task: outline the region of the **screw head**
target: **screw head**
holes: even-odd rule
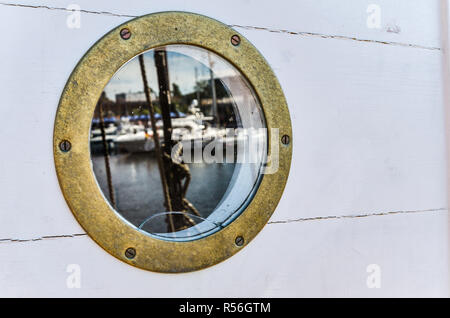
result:
[[[283,135],[281,139],[281,141],[284,145],[288,145],[290,143],[290,139],[289,135]]]
[[[239,36],[237,35],[233,35],[231,38],[231,42],[233,46],[238,46],[240,44],[241,40]]]
[[[122,30],[121,28],[120,34],[121,38],[125,40],[126,40],[130,39],[131,35],[131,31],[127,28],[123,28]]]
[[[130,247],[131,248],[127,248],[125,252],[125,256],[129,259],[133,259],[136,255],[136,251],[135,249]]]
[[[235,243],[236,245],[240,247],[241,246],[243,246],[244,242],[244,238],[242,236],[238,236],[237,238],[236,236]]]
[[[62,152],[67,152],[71,150],[71,145],[70,141],[66,140],[64,140],[60,142],[59,147]]]

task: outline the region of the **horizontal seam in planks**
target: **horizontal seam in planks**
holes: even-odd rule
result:
[[[234,27],[246,29],[261,30],[274,33],[280,33],[284,34],[304,36],[317,37],[325,39],[349,40],[353,41],[379,44],[397,46],[428,50],[436,51],[440,51],[442,49],[439,47],[432,47],[400,42],[390,41],[363,39],[349,36],[337,35],[330,35],[312,32],[292,31],[281,29],[275,29],[260,27],[250,26],[234,25],[230,25],[230,27]]]
[[[235,25],[228,25],[231,27],[245,29],[264,31],[274,33],[302,36],[316,37],[326,39],[348,40],[352,41],[377,44],[397,46],[435,51],[440,51],[441,47],[433,47],[401,42],[376,40],[364,39],[349,36],[337,35],[330,35],[313,32],[293,31],[282,29],[277,29],[262,27],[238,25],[234,24]],[[6,6],[26,8],[54,10],[73,12],[74,10],[61,7],[53,7],[42,5],[32,5],[8,3],[0,2],[0,5]],[[139,16],[134,15],[118,14],[105,11],[96,11],[82,9],[78,10],[83,13],[103,15],[118,17],[135,18]]]
[[[73,238],[87,236],[87,234],[85,233],[78,233],[76,234],[58,235],[54,235],[42,236],[37,238],[29,239],[10,239],[12,238],[4,239],[0,239],[0,244],[5,243],[19,243],[34,242],[39,241],[52,239],[69,238]]]
[[[352,215],[332,216],[324,216],[305,218],[277,221],[271,221],[267,224],[282,224],[299,222],[312,221],[326,220],[337,219],[344,219],[361,218],[379,216],[385,216],[403,214],[423,213],[428,212],[438,212],[447,211],[447,208],[435,208],[437,209],[415,210],[396,211],[384,212],[373,213],[361,214]]]
[[[337,219],[344,219],[361,218],[377,216],[383,216],[403,214],[421,213],[430,212],[438,212],[447,211],[447,208],[440,208],[436,209],[419,210],[401,211],[397,211],[376,213],[366,214],[350,215],[336,216],[330,216],[316,217],[295,219],[291,220],[277,221],[271,221],[267,224],[282,224],[299,222],[314,221],[328,220]],[[73,238],[80,237],[84,237],[88,235],[85,233],[79,233],[77,234],[61,235],[43,236],[38,238],[30,239],[0,239],[0,245],[6,243],[23,243],[40,241],[52,239]]]

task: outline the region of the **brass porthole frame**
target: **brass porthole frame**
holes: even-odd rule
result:
[[[269,65],[255,47],[241,35],[228,26],[205,16],[182,12],[162,12],[139,17],[118,26],[93,45],[74,69],[63,91],[55,119],[53,147],[56,170],[62,192],[73,214],[90,237],[109,253],[127,263],[140,268],[157,272],[173,273],[194,271],[214,265],[230,257],[249,243],[266,224],[274,211],[282,195],[289,173],[292,151],[292,136],[290,116],[285,98],[279,83]],[[140,232],[125,222],[108,204],[97,184],[91,162],[89,144],[91,120],[98,100],[105,86],[120,67],[134,57],[150,49],[170,44],[184,44],[198,46],[209,50],[223,57],[234,65],[248,80],[258,97],[264,113],[269,134],[268,142],[269,156],[272,148],[271,128],[278,128],[280,137],[279,148],[279,168],[277,172],[264,175],[251,203],[231,224],[209,236],[194,241],[178,242],[160,240]]]

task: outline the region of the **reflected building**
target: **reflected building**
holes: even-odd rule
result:
[[[112,101],[106,97],[103,101],[103,108],[104,116],[109,117],[113,116],[116,117],[124,117],[135,115],[133,110],[139,109],[143,109],[146,102],[146,98],[144,92],[132,92],[128,93],[121,93],[115,95],[115,101]],[[152,101],[155,105],[159,104],[157,96],[152,92],[151,97],[152,97]],[[98,109],[96,109],[94,114],[94,118],[99,118],[100,114]]]

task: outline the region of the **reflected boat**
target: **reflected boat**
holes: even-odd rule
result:
[[[175,142],[182,142],[183,146],[192,149],[202,147],[209,143],[216,138],[221,130],[209,126],[203,123],[213,118],[204,116],[202,112],[196,112],[184,117],[171,118],[172,132],[172,140]],[[143,125],[134,125],[129,123],[129,121],[123,121],[121,125],[120,133],[114,140],[116,150],[120,152],[134,153],[154,151],[155,147],[153,136],[153,131],[149,122],[147,130]],[[162,129],[163,123],[159,119],[156,124],[159,137],[163,141],[164,134]]]
[[[97,129],[93,129],[91,132],[90,144],[91,148],[91,153],[96,154],[105,152],[104,151],[103,139],[102,137],[101,130],[102,129],[98,128]],[[118,128],[112,124],[111,124],[106,128],[105,129],[105,139],[108,145],[108,148],[110,152],[114,150],[115,148],[115,141],[117,137]]]
[[[115,140],[115,147],[117,151],[122,152],[134,153],[145,152],[149,152],[154,150],[155,146],[153,138],[153,132],[142,125],[135,125],[125,121],[122,125],[119,136]],[[160,135],[160,132],[157,133]]]

